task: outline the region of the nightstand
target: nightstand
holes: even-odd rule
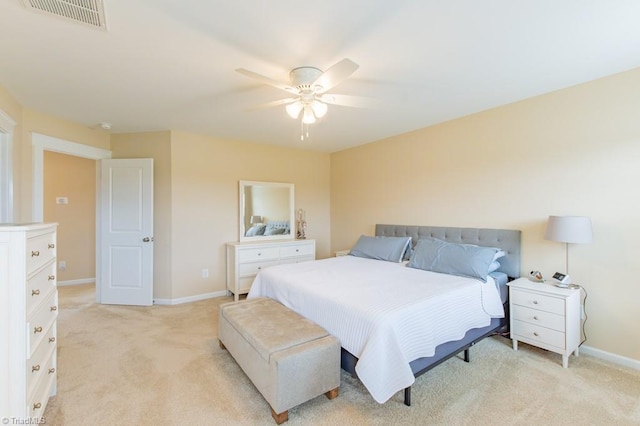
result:
[[[335,252],[335,257],[344,256],[348,255],[350,251],[351,250],[340,250]]]
[[[510,323],[510,331],[514,350],[517,350],[519,341],[545,349],[562,355],[562,364],[564,368],[568,368],[568,357],[573,352],[575,356],[579,356],[581,307],[580,302],[580,288],[560,288],[550,283],[538,283],[525,278],[520,278],[509,283]]]

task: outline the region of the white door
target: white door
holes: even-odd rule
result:
[[[101,161],[101,172],[99,214],[101,241],[98,259],[97,276],[99,293],[97,299],[100,303],[111,304],[151,306],[153,302],[153,159],[110,159]]]

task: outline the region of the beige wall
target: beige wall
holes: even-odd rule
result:
[[[307,238],[316,240],[317,258],[329,257],[329,200],[330,154],[270,146],[223,140],[180,132],[172,132],[172,186],[173,298],[177,298],[224,290],[226,270],[225,257],[225,243],[238,240],[239,207],[238,202],[239,180],[287,182],[295,185],[295,208],[304,208],[307,213]],[[209,269],[209,279],[201,278],[201,269]]]
[[[522,274],[536,268],[548,276],[565,269],[564,245],[542,239],[548,215],[585,215],[592,217],[594,236],[592,245],[570,245],[570,272],[573,279],[588,291],[586,332],[588,339],[586,345],[640,361],[640,339],[636,338],[640,315],[638,307],[640,266],[637,257],[640,238],[640,148],[640,68],[631,71],[491,110],[335,154],[331,158],[331,240],[333,250],[349,248],[361,234],[372,234],[376,223],[522,229]]]
[[[172,218],[171,169],[171,134],[168,130],[160,132],[155,132],[128,134],[116,134],[111,137],[112,158],[154,158],[154,164],[154,285],[154,299],[172,299],[171,269],[172,249]]]
[[[96,195],[96,161],[52,152],[44,152],[44,222],[58,222],[58,229],[57,252],[58,260],[66,262],[66,271],[58,270],[58,281],[95,279],[95,241]],[[56,197],[68,197],[69,204],[56,204]]]

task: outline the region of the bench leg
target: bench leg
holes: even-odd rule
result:
[[[339,389],[337,386],[336,388],[326,392],[325,394],[327,398],[331,400],[332,399],[336,398],[339,394]]]
[[[226,350],[226,347],[223,342],[219,340],[219,345],[221,349]]]
[[[288,410],[283,412],[279,414],[276,414],[274,410],[271,407],[271,413],[273,418],[278,425],[279,425],[287,421],[288,421]]]

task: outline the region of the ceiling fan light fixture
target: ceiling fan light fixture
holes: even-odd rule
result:
[[[285,106],[287,114],[291,117],[291,118],[296,119],[298,118],[303,108],[303,104],[299,101],[295,101],[295,102],[289,104]]]
[[[327,112],[328,108],[327,104],[324,103],[317,100],[314,100],[311,104],[311,108],[316,118],[321,118],[325,116]]]
[[[316,119],[316,118],[311,107],[305,105],[304,109],[304,113],[302,121],[305,124],[311,124],[315,123]]]

